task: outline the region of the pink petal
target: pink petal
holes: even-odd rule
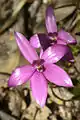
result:
[[[44,74],[47,79],[51,82],[59,86],[69,87],[73,87],[73,85],[71,80],[67,73],[61,68],[54,64],[49,64],[51,63],[47,64],[48,63],[44,64],[45,68],[46,68],[43,74]]]
[[[16,40],[19,47],[22,53],[27,60],[31,63],[33,63],[33,60],[37,60],[38,58],[37,52],[35,50],[30,44],[28,40],[20,33],[16,32],[15,35]]]
[[[32,77],[31,78],[31,83],[32,93],[38,104],[42,107],[45,105],[47,94],[47,82],[45,78],[42,73],[36,71]]]
[[[74,58],[72,53],[70,49],[69,48],[69,52],[61,59],[66,60],[70,62],[74,62]]]
[[[46,11],[46,19],[45,20],[46,26],[48,33],[52,33],[57,32],[57,30],[56,19],[54,15],[53,8],[50,6],[49,5]]]
[[[48,35],[47,35],[43,33],[39,33],[38,35],[41,46],[44,52],[49,46],[51,46],[51,42]]]
[[[41,47],[40,52],[40,59],[43,53],[43,49]]]
[[[68,47],[64,45],[54,44],[56,45],[54,45],[50,47],[46,50],[44,52],[42,55],[41,59],[44,59],[46,62],[51,63],[55,63],[59,61],[68,51]]]
[[[18,68],[14,71],[13,72],[9,79],[8,84],[11,88],[12,87],[23,84],[23,83],[27,82],[28,79],[33,75],[34,71],[35,71],[33,67],[29,65],[21,67]]]
[[[37,48],[41,47],[39,39],[38,34],[33,35],[30,39],[30,43],[33,47]]]
[[[58,38],[60,39],[67,44],[76,44],[78,42],[70,35],[71,34],[63,30],[60,30],[58,33]],[[58,42],[58,44],[59,44],[59,43]]]
[[[67,45],[66,41],[65,43],[64,40],[58,38],[57,40],[57,44],[66,45]]]
[[[47,49],[50,45],[50,40],[48,36],[49,35],[47,35],[43,33],[41,33],[33,35],[30,39],[30,43],[33,47],[37,48],[42,47],[43,50]]]

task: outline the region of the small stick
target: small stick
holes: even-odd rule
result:
[[[18,14],[23,7],[28,1],[29,0],[21,0],[16,8],[17,9],[13,11],[12,15],[6,22],[6,24],[5,22],[3,26],[0,30],[0,34],[1,34],[7,29],[16,21]]]

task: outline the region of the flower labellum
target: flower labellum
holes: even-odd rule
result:
[[[72,81],[71,80],[67,73],[61,68],[53,63],[55,63],[61,59],[64,55],[67,50],[67,48],[62,45],[52,46],[50,47],[42,53],[41,57],[38,56],[35,50],[31,45],[27,39],[20,33],[16,32],[15,35],[16,41],[20,50],[25,58],[30,62],[30,65],[26,65],[21,67],[16,68],[12,73],[12,74],[9,79],[8,84],[10,87],[14,87],[18,85],[20,85],[30,80],[31,87],[32,91],[32,93],[37,103],[42,107],[45,105],[46,100],[47,96],[48,82],[49,81],[59,86],[69,87],[73,87]],[[62,51],[62,53],[56,50],[59,49],[60,49],[65,52],[63,53]],[[54,53],[52,52],[53,50],[54,52]]]

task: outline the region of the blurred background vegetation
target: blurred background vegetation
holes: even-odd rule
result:
[[[0,0],[0,120],[80,120],[80,0]],[[19,86],[15,88],[10,88],[7,86],[7,82],[10,75],[13,70],[18,66],[20,66],[28,63],[21,54],[16,44],[14,36],[14,31],[17,31],[22,33],[29,39],[34,33],[38,33],[42,32],[46,33],[45,22],[45,11],[47,7],[50,3],[51,4],[54,10],[59,30],[61,28],[62,28],[71,33],[77,40],[77,45],[73,46],[71,46],[72,51],[74,55],[75,62],[73,64],[66,62],[62,63],[64,62],[57,63],[66,70],[70,76],[74,84],[74,88],[68,88],[58,87],[51,84],[49,84],[48,92],[48,96],[45,107],[44,108],[40,108],[39,104],[38,106],[37,104],[32,96],[30,88],[29,83]]]

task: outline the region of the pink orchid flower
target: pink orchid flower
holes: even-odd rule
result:
[[[67,73],[61,68],[54,64],[51,63],[55,63],[63,57],[67,50],[67,47],[64,47],[64,45],[55,45],[51,47],[44,51],[40,58],[37,53],[33,47],[31,45],[27,39],[20,33],[16,32],[15,35],[16,40],[20,50],[25,58],[30,62],[30,65],[27,65],[16,68],[12,73],[12,74],[9,79],[8,84],[10,87],[14,87],[18,85],[20,85],[30,80],[30,81],[32,92],[33,95],[38,104],[42,107],[45,105],[46,100],[47,96],[48,82],[49,81],[59,86],[69,87],[73,87],[72,81],[71,80]],[[63,51],[65,52],[59,52],[59,50]],[[54,52],[54,53],[52,52],[53,50]]]
[[[36,48],[41,47],[42,47],[43,51],[47,49],[48,47],[53,45],[55,44],[59,44],[64,45],[68,47],[68,51],[65,56],[65,59],[71,62],[75,61],[74,60],[72,53],[69,46],[67,45],[71,44],[75,44],[78,42],[69,34],[71,33],[64,31],[62,28],[59,32],[57,29],[56,19],[54,14],[53,10],[54,9],[50,6],[49,5],[46,11],[46,20],[45,18],[46,28],[48,33],[47,35],[45,34],[35,34],[34,37],[33,36],[30,40],[31,45]],[[36,37],[36,41],[35,39]]]

